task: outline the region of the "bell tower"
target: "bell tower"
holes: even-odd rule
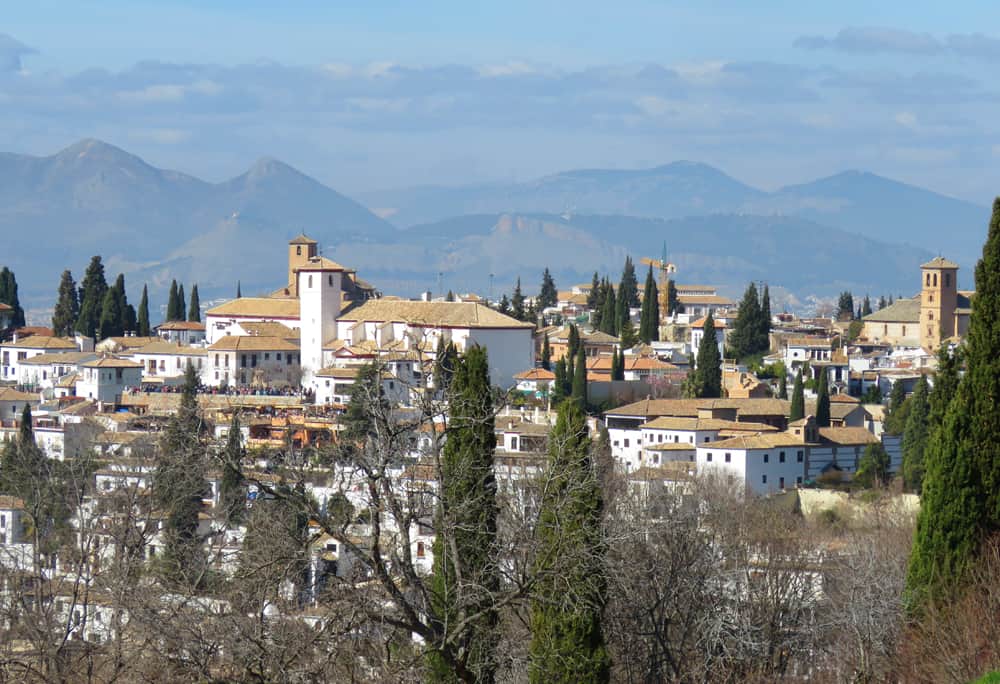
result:
[[[958,265],[939,256],[921,266],[920,344],[923,348],[932,353],[936,351],[943,340],[955,335],[955,312],[958,303],[957,280]]]
[[[287,283],[292,296],[298,296],[298,280],[296,276],[299,269],[307,266],[313,258],[317,257],[318,249],[318,243],[303,233],[289,242],[288,275]]]

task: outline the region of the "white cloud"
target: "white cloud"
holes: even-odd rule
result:
[[[516,76],[532,74],[536,73],[536,69],[527,63],[518,61],[509,61],[503,64],[490,65],[484,66],[479,69],[479,74],[484,77],[491,78],[495,77]]]
[[[145,129],[129,131],[128,137],[134,140],[149,142],[166,145],[173,145],[182,143],[188,141],[192,136],[191,132],[187,130],[168,128],[157,128],[153,129]]]

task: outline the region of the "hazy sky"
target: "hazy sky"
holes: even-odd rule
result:
[[[528,178],[568,168],[649,166],[685,158],[714,164],[745,182],[768,188],[858,167],[987,204],[1000,188],[1000,2],[630,2],[508,2],[500,3],[439,2],[177,1],[34,2],[5,4],[0,21],[0,150],[49,155],[82,137],[99,137],[136,153],[153,163],[217,180],[238,174],[260,156],[276,156],[347,193],[383,187]]]

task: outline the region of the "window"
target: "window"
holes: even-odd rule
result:
[[[282,359],[282,354],[279,352],[277,352],[276,355],[276,360],[280,362]]]
[[[933,311],[929,311],[928,314],[928,318],[929,320],[933,320],[934,319],[934,315]]]
[[[301,256],[301,246],[296,246],[296,254],[297,256]]]
[[[328,276],[328,285],[332,287],[334,285],[333,280],[333,276],[334,275],[330,274]]]
[[[802,484],[802,476],[797,476],[796,479],[796,484],[798,485]]]
[[[929,273],[927,275],[926,273],[925,283],[928,287],[930,285],[931,277]]]
[[[938,284],[938,277],[936,273],[934,274],[933,275],[933,286],[935,286],[935,288]]]
[[[312,288],[313,285],[312,280],[312,275],[309,275],[307,279],[307,286],[308,288]]]
[[[929,302],[932,303],[934,302],[934,296],[933,294],[929,294]]]
[[[218,367],[220,362],[220,357],[218,353],[216,353],[215,356],[215,366]]]
[[[706,454],[706,461],[708,462],[712,462],[712,452],[711,454],[710,452]]]
[[[905,336],[906,334],[906,325],[902,325],[902,335]]]
[[[338,551],[337,550],[337,544],[334,542],[328,542],[326,545],[326,550],[334,552]]]
[[[779,461],[780,463],[784,463],[785,461],[785,454],[784,452],[780,452],[779,455]]]
[[[763,475],[762,476],[762,484],[767,484],[767,475],[765,474]]]
[[[763,454],[763,463],[768,463],[769,461],[769,454],[765,454],[767,453]]]
[[[945,275],[944,273],[944,283],[945,287],[950,287],[951,283],[951,279],[950,274],[946,273]]]
[[[780,490],[785,488],[785,478],[780,476],[779,481],[779,486]]]
[[[628,439],[624,439],[624,448],[629,448],[630,444],[630,440]]]
[[[425,548],[425,544],[421,541],[417,541],[416,554],[418,558],[424,558],[426,553]]]
[[[270,360],[270,354],[269,352],[265,352],[264,355],[264,360],[266,361]]]
[[[4,514],[0,514],[0,527],[6,527],[6,515]]]
[[[804,460],[804,455],[803,451],[798,451],[797,454],[797,462],[802,463]]]
[[[725,461],[726,463],[730,463],[731,461],[731,453],[727,452],[726,454],[725,452]]]
[[[710,442],[710,436],[705,436],[704,438],[704,442]]]

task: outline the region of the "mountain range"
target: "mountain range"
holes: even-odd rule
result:
[[[363,194],[352,200],[276,159],[263,159],[232,180],[213,184],[180,172],[160,169],[121,149],[97,140],[83,140],[47,158],[0,153],[0,232],[4,237],[1,261],[17,273],[23,304],[42,321],[55,296],[60,271],[69,266],[79,279],[91,255],[102,254],[110,279],[124,271],[134,298],[142,282],[149,283],[153,302],[163,301],[170,279],[199,284],[203,301],[231,296],[239,279],[245,294],[266,292],[284,283],[286,240],[302,231],[319,240],[325,255],[351,267],[388,294],[413,295],[422,290],[509,291],[520,276],[528,293],[536,289],[542,269],[549,266],[562,286],[590,278],[595,269],[617,280],[625,254],[659,256],[665,242],[682,282],[711,282],[736,295],[749,280],[764,280],[797,296],[830,296],[843,289],[876,294],[915,290],[917,264],[940,250],[966,268],[973,264],[986,231],[988,209],[867,173],[850,172],[772,192],[759,190],[704,164],[684,162],[638,171],[594,170],[569,171],[525,183],[449,188],[424,187]],[[970,283],[970,270],[959,275]]]

